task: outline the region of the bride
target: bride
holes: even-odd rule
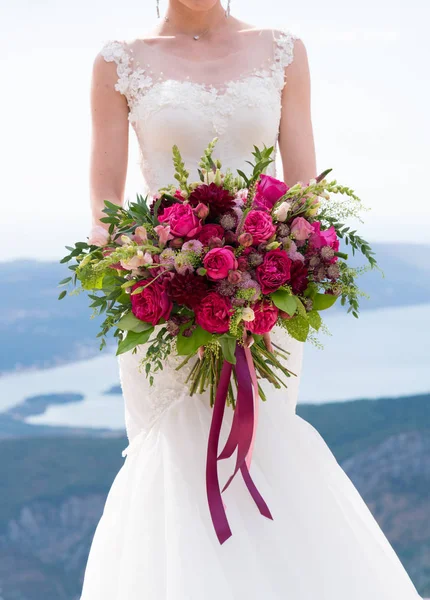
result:
[[[285,330],[277,330],[271,337],[291,353],[289,368],[297,375],[290,378],[287,392],[263,386],[269,398],[261,407],[251,469],[254,481],[269,505],[274,520],[261,517],[241,480],[236,478],[223,496],[233,535],[221,546],[211,523],[205,488],[205,459],[212,411],[206,394],[189,396],[185,384],[186,370],[175,371],[176,359],[170,355],[152,387],[138,365],[147,347],[120,355],[119,364],[129,445],[124,452],[126,459],[111,488],[93,540],[86,569],[81,600],[418,600],[419,596],[400,561],[365,504],[317,431],[295,413],[304,344],[289,338]],[[129,123],[137,135],[147,194],[173,181],[172,145],[178,145],[192,179],[197,180],[196,164],[211,138],[218,137],[215,154],[224,168],[245,169],[254,145],[276,146],[282,162],[284,179],[289,185],[315,177],[316,167],[310,108],[310,83],[307,56],[302,41],[284,29],[261,29],[238,20],[216,0],[169,0],[167,12],[154,32],[133,41],[108,40],[95,58],[91,91],[93,134],[91,161],[91,197],[94,226],[100,226],[104,198],[122,205],[127,171]],[[230,474],[231,464],[220,465],[221,482]],[[224,442],[231,423],[231,410],[225,418]],[[275,176],[275,162],[266,171]]]

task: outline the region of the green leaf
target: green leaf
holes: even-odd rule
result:
[[[119,329],[128,331],[132,331],[136,333],[140,333],[146,331],[152,327],[151,323],[146,322],[139,319],[130,311],[121,318],[116,325]]]
[[[120,342],[119,342],[116,354],[117,356],[135,348],[137,345],[146,343],[154,330],[152,325],[148,330],[139,333],[131,331],[129,331],[124,339]]]
[[[337,295],[327,294],[319,294],[319,293],[314,296],[313,301],[313,309],[318,311],[330,308],[335,303],[337,299]]]
[[[189,327],[189,324],[184,324],[181,328],[180,332],[177,337],[176,343],[177,351],[178,355],[186,355],[193,354],[197,351],[199,347],[204,345],[212,339],[212,334],[199,326],[195,329],[190,337],[186,337],[182,335],[182,331],[188,327]]]
[[[319,314],[316,310],[311,310],[307,315],[308,320],[311,327],[317,331],[320,329],[322,322],[321,316]]]
[[[298,313],[305,318],[307,318],[307,312],[305,307],[301,300],[297,297],[296,298]]]
[[[68,277],[60,281],[58,285],[60,285],[58,286],[64,285],[68,283],[72,280],[72,277]]]
[[[287,330],[291,336],[299,341],[305,342],[307,338],[309,331],[310,325],[308,320],[304,316],[298,315],[290,319],[285,321],[285,325]]]
[[[59,294],[58,299],[59,300],[63,299],[66,296],[67,292],[68,291],[64,290]]]
[[[236,342],[237,342],[236,338],[228,334],[224,334],[218,338],[220,343],[222,352],[225,360],[232,364],[236,364],[235,349],[236,351]]]
[[[296,297],[292,295],[288,292],[284,290],[279,290],[272,293],[271,298],[276,306],[281,310],[287,312],[290,316],[294,315],[297,309],[297,301]]]

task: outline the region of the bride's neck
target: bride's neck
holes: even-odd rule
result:
[[[219,0],[209,10],[195,10],[188,7],[179,0],[169,0],[169,4],[165,15],[168,19],[167,24],[164,20],[160,28],[161,30],[174,27],[178,32],[191,34],[208,28],[217,27],[224,24],[222,19],[226,13]]]

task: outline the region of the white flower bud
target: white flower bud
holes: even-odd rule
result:
[[[242,310],[242,317],[243,321],[248,322],[252,321],[255,319],[255,315],[254,310],[250,307],[244,307]]]

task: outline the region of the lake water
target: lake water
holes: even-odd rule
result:
[[[299,397],[299,402],[315,402],[340,401],[366,397],[373,398],[430,392],[430,304],[416,306],[364,311],[358,320],[349,315],[328,314],[325,321],[333,336],[320,335],[325,349],[320,350],[310,345],[306,346]],[[124,428],[123,402],[121,396],[102,393],[118,382],[117,357],[106,352],[92,359],[40,371],[14,373],[0,377],[0,412],[21,402],[27,397],[38,394],[62,392],[78,392],[86,396],[84,401],[72,404],[52,406],[43,414],[27,418],[27,422],[61,425]]]

